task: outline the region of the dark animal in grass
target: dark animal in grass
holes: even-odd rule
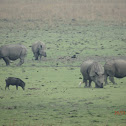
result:
[[[25,88],[25,84],[21,79],[13,77],[9,77],[5,80],[6,82],[5,90],[6,90],[7,86],[9,90],[9,86],[12,85],[14,86],[15,84],[16,86],[17,91],[18,90],[18,86],[22,87],[23,91]]]
[[[126,60],[118,59],[114,59],[116,60],[110,60],[106,62],[104,66],[105,74],[105,84],[108,84],[107,79],[108,75],[109,76],[109,80],[114,84],[116,84],[114,80],[114,77],[119,78],[121,78],[126,77]]]
[[[84,62],[83,62],[81,66],[80,71],[82,73],[83,77],[83,83],[85,83],[85,87],[91,87],[91,82],[93,81],[95,83],[95,87],[98,88],[103,88],[104,78],[104,70],[103,66],[99,63],[92,60],[88,60]],[[88,86],[87,81],[89,81],[89,85]],[[81,86],[81,83],[80,84]]]
[[[36,42],[32,44],[32,51],[34,55],[36,61],[37,59],[38,61],[39,56],[41,61],[42,56],[46,57],[47,56],[45,50],[46,48],[44,43],[42,42]]]
[[[18,66],[22,65],[24,63],[24,59],[27,54],[27,50],[26,47],[20,44],[12,44],[8,45],[4,45],[0,47],[0,60],[1,58],[5,61],[6,65],[6,66],[10,65],[10,60],[15,60],[20,59],[19,64],[18,62]]]

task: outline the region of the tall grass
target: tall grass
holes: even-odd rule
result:
[[[67,21],[73,19],[80,20],[98,20],[113,21],[117,21],[122,22],[126,21],[126,1],[124,0],[21,0],[23,1],[17,0],[0,0],[0,19],[5,19],[24,20],[40,20],[53,22],[55,20],[60,20]]]

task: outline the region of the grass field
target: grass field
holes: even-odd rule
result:
[[[42,126],[49,125],[47,126],[55,125],[60,126],[58,125],[69,126],[85,125],[89,126],[92,125],[97,126],[95,125],[101,126],[99,125],[108,126],[115,126],[115,124],[118,126],[125,126],[126,121],[125,117],[126,115],[115,115],[115,111],[125,111],[125,87],[126,79],[116,80],[119,85],[115,85],[109,84],[111,85],[106,86],[102,89],[95,89],[92,83],[93,88],[89,89],[77,86],[80,81],[79,77],[81,77],[79,70],[79,68],[67,67],[55,68],[29,67],[16,67],[14,73],[14,67],[2,67],[1,70],[1,92],[0,101],[1,99],[0,106],[0,119],[1,117],[0,125],[13,125],[17,126],[23,125],[36,126],[34,125]],[[16,87],[10,86],[10,90],[4,90],[5,83],[4,78],[11,76],[17,76],[17,73],[26,83],[26,89],[24,92],[20,87],[17,92]]]
[[[116,0],[107,1],[99,0],[78,0],[78,2],[74,0],[63,0],[59,1],[55,0],[36,0],[36,2],[31,0],[24,0],[20,1],[16,0],[8,1],[10,0],[0,0],[0,45],[9,44],[20,43],[26,46],[28,50],[28,53],[24,64],[20,67],[15,66],[19,61],[19,60],[11,62],[10,66],[6,68],[4,61],[0,59],[0,125],[3,126],[126,126],[126,117],[125,113],[115,114],[115,111],[126,111],[126,102],[125,98],[126,92],[126,78],[120,79],[115,79],[117,86],[110,83],[102,89],[96,89],[94,83],[92,83],[92,88],[83,88],[83,84],[80,88],[78,85],[81,80],[82,82],[82,76],[80,73],[80,65],[84,60],[91,59],[99,61],[103,66],[107,59],[117,58],[126,59],[126,4],[125,0],[118,1]],[[42,61],[35,61],[31,49],[32,42],[42,40],[46,45],[47,58],[42,57]],[[17,77],[23,80],[26,84],[24,92],[20,87],[17,91],[15,86],[10,86],[10,90],[5,90],[5,78],[10,77]],[[76,54],[76,59],[71,57]]]

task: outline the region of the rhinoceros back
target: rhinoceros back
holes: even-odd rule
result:
[[[115,77],[120,78],[126,77],[126,60],[123,60],[119,59],[121,60],[116,60],[115,63]]]
[[[19,44],[15,44],[13,45],[6,45],[1,48],[1,51],[2,57],[7,57],[11,60],[15,60],[21,57],[21,56],[25,56],[27,54],[27,50],[25,46]]]

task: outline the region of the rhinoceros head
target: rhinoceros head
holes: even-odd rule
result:
[[[44,48],[43,45],[39,45],[38,48],[39,54],[42,56],[46,57],[47,56]]]
[[[101,88],[103,88],[104,78],[104,69],[101,64],[100,64],[96,62],[95,62],[91,65],[89,75],[91,79],[91,80],[95,82],[95,86]]]

